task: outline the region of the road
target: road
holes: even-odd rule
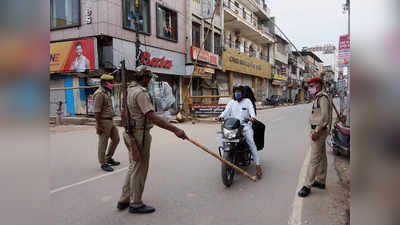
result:
[[[298,105],[258,111],[258,118],[267,124],[266,142],[264,150],[259,152],[264,175],[260,181],[253,182],[241,175],[236,176],[233,186],[227,188],[222,184],[220,171],[221,162],[186,141],[180,140],[170,133],[157,128],[152,129],[153,142],[151,152],[150,168],[143,199],[146,203],[155,207],[156,213],[149,215],[131,214],[127,211],[120,212],[115,208],[119,198],[127,167],[127,152],[122,140],[116,151],[115,159],[122,162],[112,174],[101,171],[97,162],[97,137],[93,126],[64,127],[52,129],[50,133],[51,163],[51,199],[55,225],[133,225],[170,225],[181,224],[185,225],[238,224],[254,225],[258,224],[279,225],[288,224],[289,218],[298,213],[300,205],[295,199],[300,174],[307,153],[309,142],[307,135],[307,121],[312,105]],[[197,124],[185,123],[179,125],[189,136],[212,149],[217,150],[217,132],[220,128],[218,124]],[[246,169],[250,174],[255,174],[255,165]]]

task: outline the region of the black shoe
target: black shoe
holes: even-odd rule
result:
[[[129,212],[132,213],[139,213],[143,214],[156,212],[155,211],[155,209],[153,207],[149,206],[147,206],[143,204],[142,206],[137,207],[129,206]]]
[[[321,183],[317,181],[314,181],[312,185],[312,187],[316,187],[320,189],[325,189],[325,184]]]
[[[107,163],[108,164],[112,166],[116,166],[120,165],[120,162],[116,161],[115,160],[111,158],[111,159],[108,160]]]
[[[301,190],[298,192],[298,196],[301,197],[305,197],[309,195],[311,191],[311,189],[304,186],[303,186]]]
[[[113,168],[108,164],[103,164],[102,166],[101,164],[101,169],[102,169],[107,172],[112,172],[113,170]]]
[[[129,207],[129,203],[118,202],[117,207],[119,210],[124,210]]]

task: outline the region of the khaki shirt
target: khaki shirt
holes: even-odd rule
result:
[[[325,92],[321,91],[316,96],[313,102],[312,113],[310,119],[310,125],[315,125],[316,127],[314,130],[317,132],[329,126],[331,122],[331,108],[330,101],[328,96]]]
[[[130,115],[131,119],[135,121],[135,129],[143,129],[144,127],[145,116],[148,112],[153,111],[154,113],[154,107],[150,99],[147,89],[143,87],[139,84],[137,82],[133,81],[129,86],[127,91],[128,93],[127,98],[127,102]],[[153,127],[153,123],[147,119],[146,124],[146,129],[149,129]]]
[[[105,90],[103,87],[99,87],[94,94],[94,112],[96,113],[100,113],[100,117],[103,118],[109,118],[114,116],[111,93],[110,92]]]

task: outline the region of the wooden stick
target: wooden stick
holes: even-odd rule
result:
[[[221,157],[215,153],[211,151],[205,147],[201,145],[189,138],[187,138],[187,140],[201,149],[205,151],[211,155],[218,159],[222,162],[226,164],[236,170],[236,171],[241,173],[246,176],[250,179],[254,181],[257,181],[256,176],[252,176],[250,175],[246,172],[240,168],[234,165],[230,162]]]

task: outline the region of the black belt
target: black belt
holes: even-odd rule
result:
[[[316,129],[317,125],[311,125],[311,129]],[[325,127],[327,126],[323,127],[322,129],[319,130],[322,130],[328,127]]]
[[[113,117],[109,117],[107,118],[101,118],[101,120],[113,120]]]

